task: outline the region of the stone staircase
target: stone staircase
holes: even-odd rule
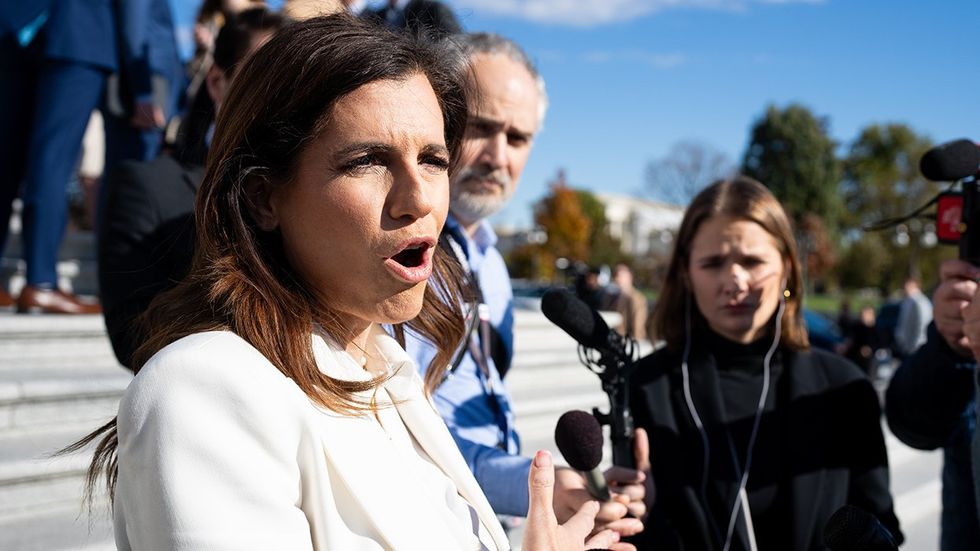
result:
[[[58,451],[112,418],[121,395],[132,376],[115,362],[100,316],[27,316],[0,313],[0,549],[11,550],[112,548],[108,518],[103,510],[95,509],[91,517],[82,507],[82,490],[92,448],[76,454],[54,455]]]
[[[114,549],[111,526],[104,495],[96,495],[96,508],[87,512],[82,501],[84,479],[92,448],[73,455],[55,457],[54,453],[111,419],[131,375],[115,362],[100,316],[31,316],[0,313],[0,551],[99,551]],[[557,417],[569,409],[589,410],[594,406],[606,407],[606,398],[600,389],[598,379],[579,364],[574,341],[533,310],[516,310],[515,366],[507,377],[525,453],[548,448],[562,461],[552,439]],[[906,448],[888,435],[894,494],[898,513],[909,537],[907,549],[934,549],[937,539],[939,503],[939,452],[927,454]],[[512,534],[514,543],[519,543],[520,528]]]
[[[0,550],[10,551],[114,549],[105,495],[97,495],[97,506],[91,513],[84,508],[82,499],[86,469],[91,457],[91,447],[71,456],[54,454],[112,418],[120,397],[133,376],[116,363],[100,316],[34,316],[0,313]],[[579,365],[574,342],[537,312],[517,311],[516,316],[518,355],[514,369],[507,379],[512,389],[521,432],[528,449],[549,448],[557,455],[552,438],[555,422],[562,412],[571,408],[587,409],[606,401],[595,377]]]

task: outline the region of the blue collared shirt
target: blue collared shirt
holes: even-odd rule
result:
[[[528,507],[527,479],[531,459],[519,456],[520,444],[508,393],[491,358],[487,358],[494,397],[488,395],[484,377],[472,355],[467,353],[453,374],[438,387],[433,398],[436,406],[495,512],[499,514],[526,516]],[[472,238],[468,237],[451,214],[446,222],[446,230],[452,232],[463,249],[470,270],[477,278],[485,303],[489,306],[490,322],[499,333],[507,349],[513,351],[513,296],[507,269],[502,257],[495,247],[497,237],[488,222],[482,221]],[[436,352],[435,346],[409,331],[406,335],[406,349],[424,374]],[[507,422],[503,429],[492,402],[495,397]]]

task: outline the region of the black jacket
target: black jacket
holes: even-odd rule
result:
[[[931,450],[943,447],[950,443],[962,423],[963,415],[974,398],[974,359],[961,357],[953,351],[937,331],[934,324],[930,324],[927,333],[927,341],[913,354],[906,359],[892,377],[886,394],[886,412],[889,425],[893,433],[906,444],[917,449]]]
[[[118,165],[105,181],[105,205],[98,238],[98,276],[106,327],[116,356],[121,364],[131,369],[130,357],[142,340],[135,322],[157,295],[173,286],[187,273],[194,248],[194,208],[196,192],[203,177],[203,167],[182,163],[167,155],[148,162],[125,162]]]
[[[887,458],[876,392],[865,376],[851,363],[838,356],[819,350],[797,352],[780,350],[773,359],[782,371],[776,387],[775,410],[764,413],[748,483],[749,498],[759,491],[773,494],[777,513],[785,518],[786,549],[798,551],[824,549],[823,532],[830,515],[845,504],[853,504],[875,515],[897,540],[902,540],[889,489]],[[656,499],[638,542],[640,549],[675,550],[714,550],[723,546],[712,523],[727,524],[729,515],[719,510],[731,506],[736,498],[738,484],[727,446],[726,428],[743,431],[754,419],[726,420],[720,392],[715,358],[707,351],[694,346],[689,363],[693,398],[708,434],[711,457],[706,497],[716,515],[709,515],[699,496],[703,468],[703,443],[684,399],[679,353],[664,348],[641,360],[632,376],[630,400],[636,425],[648,430]],[[731,550],[749,549],[746,531],[740,516]]]
[[[964,357],[957,354],[937,331],[934,324],[929,325],[926,343],[904,360],[891,379],[887,392],[885,412],[892,432],[907,445],[924,450],[942,449],[944,454],[940,550],[980,550],[980,525],[974,491],[976,485],[971,466],[971,439],[974,435],[974,379],[976,363],[973,357]]]

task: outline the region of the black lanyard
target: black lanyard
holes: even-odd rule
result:
[[[508,451],[509,431],[509,423],[499,396],[494,389],[490,364],[491,354],[491,328],[489,307],[485,301],[476,275],[471,269],[466,252],[466,241],[457,228],[447,228],[443,231],[439,244],[448,248],[458,260],[466,272],[468,282],[478,301],[470,304],[467,314],[467,330],[463,342],[446,372],[443,382],[453,377],[466,354],[470,355],[477,367],[477,372],[485,398],[494,415],[499,434],[497,447]]]

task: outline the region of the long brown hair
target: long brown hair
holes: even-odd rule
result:
[[[319,405],[342,414],[356,414],[374,407],[356,394],[377,388],[384,378],[358,382],[334,379],[320,372],[313,357],[310,333],[316,323],[340,343],[352,337],[328,304],[319,303],[286,261],[279,232],[262,232],[250,214],[245,182],[258,178],[274,186],[290,185],[299,154],[329,123],[331,108],[339,99],[366,84],[381,80],[402,80],[420,73],[428,78],[442,110],[446,144],[451,156],[451,174],[457,165],[466,118],[466,98],[458,53],[404,34],[396,34],[343,14],[307,20],[287,26],[245,62],[235,77],[218,119],[205,176],[196,199],[196,246],[190,272],[175,288],[155,298],[142,320],[147,338],[133,355],[135,371],[160,349],[185,336],[211,330],[230,330],[247,341]],[[455,259],[439,247],[434,257],[434,272],[425,291],[422,310],[417,318],[401,324],[434,343],[439,350],[426,372],[426,388],[430,393],[441,380],[452,353],[465,332],[461,313],[463,273]],[[99,475],[105,474],[110,497],[114,490],[116,474],[116,419],[69,448],[74,451],[102,436],[89,470],[89,497]],[[404,327],[393,328],[403,345]]]
[[[791,224],[782,206],[767,188],[757,181],[745,176],[737,176],[731,179],[717,181],[696,196],[686,211],[679,230],[665,279],[652,318],[651,329],[655,337],[664,340],[669,348],[676,349],[683,346],[686,336],[683,322],[690,293],[688,273],[692,241],[703,222],[717,216],[729,216],[756,223],[774,237],[782,257],[789,267],[786,287],[790,292],[782,319],[780,345],[792,349],[806,349],[810,346],[802,316],[802,275]],[[692,327],[697,330],[707,327],[707,323],[698,309],[694,308],[692,314]]]

